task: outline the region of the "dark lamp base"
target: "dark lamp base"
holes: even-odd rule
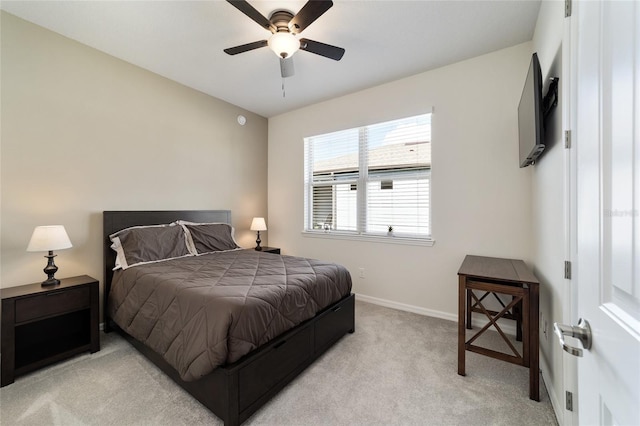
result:
[[[60,280],[54,278],[52,279],[48,279],[42,282],[41,285],[41,286],[46,287],[52,286],[56,286],[60,284]]]
[[[257,246],[255,248],[256,251],[262,251],[262,247],[260,246],[261,242],[260,235],[260,231],[257,231],[257,238],[256,242]]]
[[[48,261],[47,265],[43,270],[47,275],[48,279],[44,281],[40,284],[44,287],[60,285],[60,280],[56,279],[54,276],[58,269],[54,262],[54,257],[56,257],[51,250],[50,250],[48,255],[44,256]]]

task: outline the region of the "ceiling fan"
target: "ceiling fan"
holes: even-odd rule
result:
[[[296,15],[286,10],[277,10],[272,13],[269,19],[265,17],[245,0],[226,0],[232,5],[258,24],[272,33],[271,37],[267,40],[262,40],[225,49],[224,52],[230,55],[234,55],[267,46],[271,48],[280,59],[281,74],[283,78],[289,77],[294,74],[292,55],[299,49],[338,61],[344,56],[345,49],[305,38],[298,39],[295,37],[333,6],[333,2],[329,0],[309,0]]]

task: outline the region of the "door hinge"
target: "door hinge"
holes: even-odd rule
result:
[[[565,130],[564,133],[564,145],[565,149],[570,149],[571,147],[571,130]]]
[[[572,0],[565,0],[565,18],[568,17],[570,17],[572,12]]]
[[[566,391],[565,394],[566,406],[566,410],[571,411],[573,411],[573,396],[572,392],[568,391]]]
[[[564,264],[564,278],[567,279],[571,279],[572,268],[570,267],[572,266],[570,261],[565,261]]]

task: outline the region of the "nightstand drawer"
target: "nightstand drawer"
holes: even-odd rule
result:
[[[67,289],[64,291],[53,292],[31,297],[23,298],[16,300],[15,305],[15,322],[17,323],[29,321],[39,318],[86,308],[90,307],[90,289],[87,285],[73,289]]]
[[[43,287],[40,282],[19,286],[0,289],[2,306],[1,313],[1,329],[0,386],[6,386],[14,382],[15,377],[86,351],[93,353],[100,350],[99,331],[99,282],[90,276],[85,275],[75,277],[63,278],[55,288]]]

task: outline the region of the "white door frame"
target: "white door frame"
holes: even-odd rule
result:
[[[576,155],[570,130],[575,128],[576,116],[575,110],[576,100],[576,55],[577,27],[573,18],[569,16],[564,18],[562,49],[562,91],[561,95],[563,100],[562,121],[566,139],[565,143],[569,143],[569,148],[564,150],[564,185],[565,203],[564,207],[565,221],[564,227],[565,233],[565,259],[570,262],[573,270],[577,269],[577,203],[576,196],[577,190]],[[572,412],[566,408],[566,395],[559,395],[562,402],[563,415],[557,414],[559,421],[565,426],[575,426],[579,424],[578,411],[578,395],[577,358],[566,353],[559,346],[563,359],[563,388],[565,392],[571,392],[573,404]],[[565,279],[565,286],[563,296],[563,316],[562,320],[564,324],[576,324],[578,320],[577,316],[578,289],[577,282],[570,279]]]

